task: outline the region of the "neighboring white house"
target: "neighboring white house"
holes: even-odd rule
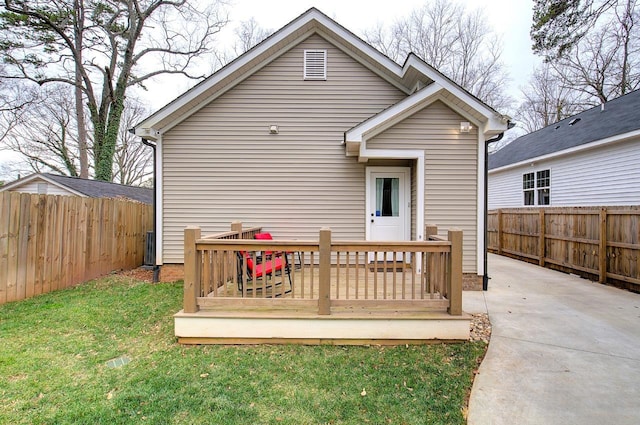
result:
[[[0,191],[7,191],[38,194],[75,196],[99,198],[124,198],[134,200],[148,204],[153,204],[153,190],[148,188],[130,186],[107,182],[52,174],[48,173],[35,173],[0,187]]]
[[[507,130],[507,119],[411,53],[402,67],[316,9],[312,8],[234,61],[137,125],[134,134],[157,143],[156,175],[158,228],[157,263],[183,263],[185,225],[198,225],[207,233],[228,230],[230,223],[237,219],[250,226],[261,226],[281,239],[316,239],[319,228],[330,227],[336,240],[424,240],[424,224],[435,224],[442,229],[457,227],[464,231],[464,273],[483,275],[483,233],[485,140]]]
[[[535,206],[585,206],[640,205],[640,89],[596,107],[519,138],[489,156],[489,209]]]

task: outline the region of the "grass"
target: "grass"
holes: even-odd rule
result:
[[[180,424],[465,424],[464,413],[474,371],[486,350],[485,343],[443,344],[423,346],[377,347],[285,346],[180,346],[174,338],[172,315],[181,308],[182,284],[149,284],[119,276],[111,276],[79,286],[0,307],[0,424],[127,424],[131,423]],[[107,367],[108,360],[127,356],[131,362],[119,368]]]

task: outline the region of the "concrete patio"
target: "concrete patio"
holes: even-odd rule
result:
[[[464,292],[463,306],[466,313],[489,313],[493,329],[489,348],[475,381],[471,395],[468,421],[469,425],[532,424],[640,424],[640,295],[595,283],[573,276],[504,257],[489,255],[489,290],[485,292]]]

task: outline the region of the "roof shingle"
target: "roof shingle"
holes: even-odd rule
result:
[[[604,106],[597,106],[539,130],[520,137],[489,156],[489,169],[495,169],[561,151],[607,138],[640,129],[640,90],[636,90],[604,104]]]

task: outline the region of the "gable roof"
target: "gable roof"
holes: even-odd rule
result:
[[[613,100],[603,105],[592,108],[539,130],[520,137],[489,156],[489,169],[493,170],[509,166],[515,166],[519,163],[554,154],[574,148],[585,147],[589,144],[600,141],[613,141],[640,130],[640,89]]]
[[[84,179],[77,177],[64,176],[47,173],[36,173],[15,181],[0,188],[0,191],[10,190],[37,179],[41,179],[47,182],[70,191],[76,195],[97,198],[126,198],[148,204],[153,204],[153,189],[140,187],[130,186],[96,180]]]
[[[401,66],[315,8],[311,8],[263,41],[135,126],[134,131],[136,135],[149,140],[156,140],[159,135],[173,127],[281,55],[313,34],[317,34],[326,39],[364,66],[408,95],[437,82],[449,94],[450,102],[459,105],[459,109],[475,121],[481,123],[485,134],[492,135],[505,131],[508,118],[501,115],[413,54],[409,55],[405,63]]]

